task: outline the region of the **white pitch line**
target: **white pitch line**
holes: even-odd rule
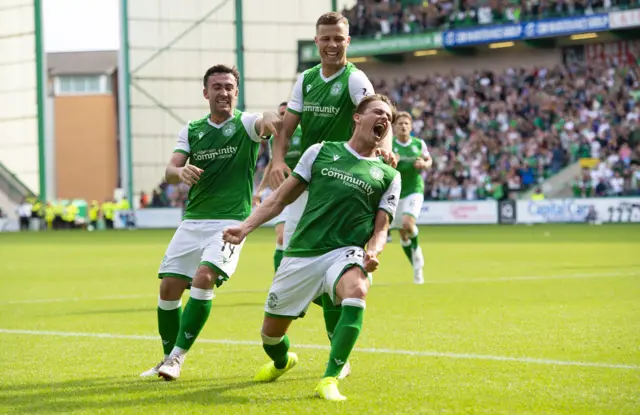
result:
[[[524,357],[517,357],[486,355],[479,354],[457,353],[392,349],[366,348],[357,348],[353,350],[362,353],[380,354],[403,355],[425,357],[438,357],[454,359],[484,360],[539,364],[546,365],[591,367],[615,369],[640,370],[640,365],[619,364],[592,362],[570,361]],[[71,332],[26,330],[0,329],[0,333],[20,335],[71,337],[102,338],[115,339],[159,341],[160,337],[147,335],[129,335],[105,333]],[[254,341],[246,341],[223,339],[197,339],[198,343],[245,346],[262,346],[262,342]],[[295,344],[295,348],[308,349],[330,350],[330,346],[309,344]]]
[[[432,280],[425,280],[424,284],[438,285],[443,284],[478,283],[484,283],[518,281],[574,279],[601,278],[611,278],[629,276],[639,276],[640,272],[632,272],[596,273],[569,274],[565,275],[533,276],[522,276],[454,279]],[[0,301],[0,305],[27,304],[68,302],[93,301],[120,300],[144,298],[156,298],[158,294],[133,294],[127,295],[96,297],[49,298],[37,299],[20,300]],[[218,295],[256,293],[265,293],[269,290],[252,289],[250,290],[225,290],[215,294]],[[412,282],[401,282],[399,283],[374,283],[373,287],[410,285]]]

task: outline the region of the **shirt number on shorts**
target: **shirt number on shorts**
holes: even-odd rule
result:
[[[353,258],[364,258],[364,251],[360,249],[350,249],[346,252],[346,256],[344,256],[348,259]]]
[[[233,255],[237,246],[235,245],[230,244],[226,242],[225,242],[222,247],[221,251],[224,253],[227,251],[229,252],[228,258],[230,259]]]

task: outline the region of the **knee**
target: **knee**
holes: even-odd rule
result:
[[[346,272],[338,284],[337,291],[338,296],[342,299],[352,298],[365,300],[368,293],[369,281],[365,273],[359,268],[355,267]]]
[[[414,229],[415,225],[413,217],[404,216],[402,223],[402,229],[408,234],[412,234]]]
[[[360,282],[360,283],[352,286],[350,290],[348,290],[345,296],[345,298],[355,298],[365,300],[368,293],[368,289],[367,285],[363,282]]]
[[[198,288],[209,289],[213,288],[213,285],[217,278],[217,274],[213,270],[207,266],[200,265],[197,270],[193,280],[193,286]]]
[[[162,281],[160,285],[160,291],[159,295],[161,300],[170,301],[175,301],[180,299],[187,285],[187,281],[175,278],[165,277]]]

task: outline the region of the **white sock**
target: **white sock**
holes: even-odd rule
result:
[[[184,362],[185,356],[186,358],[187,351],[176,346],[175,345],[171,352],[169,357],[172,358],[176,356],[178,356],[180,360],[181,363]]]

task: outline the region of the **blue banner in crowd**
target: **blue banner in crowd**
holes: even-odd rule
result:
[[[451,47],[498,42],[560,36],[582,33],[604,31],[609,29],[609,14],[594,14],[593,15],[576,17],[551,19],[522,23],[457,30],[444,32],[444,47]]]

